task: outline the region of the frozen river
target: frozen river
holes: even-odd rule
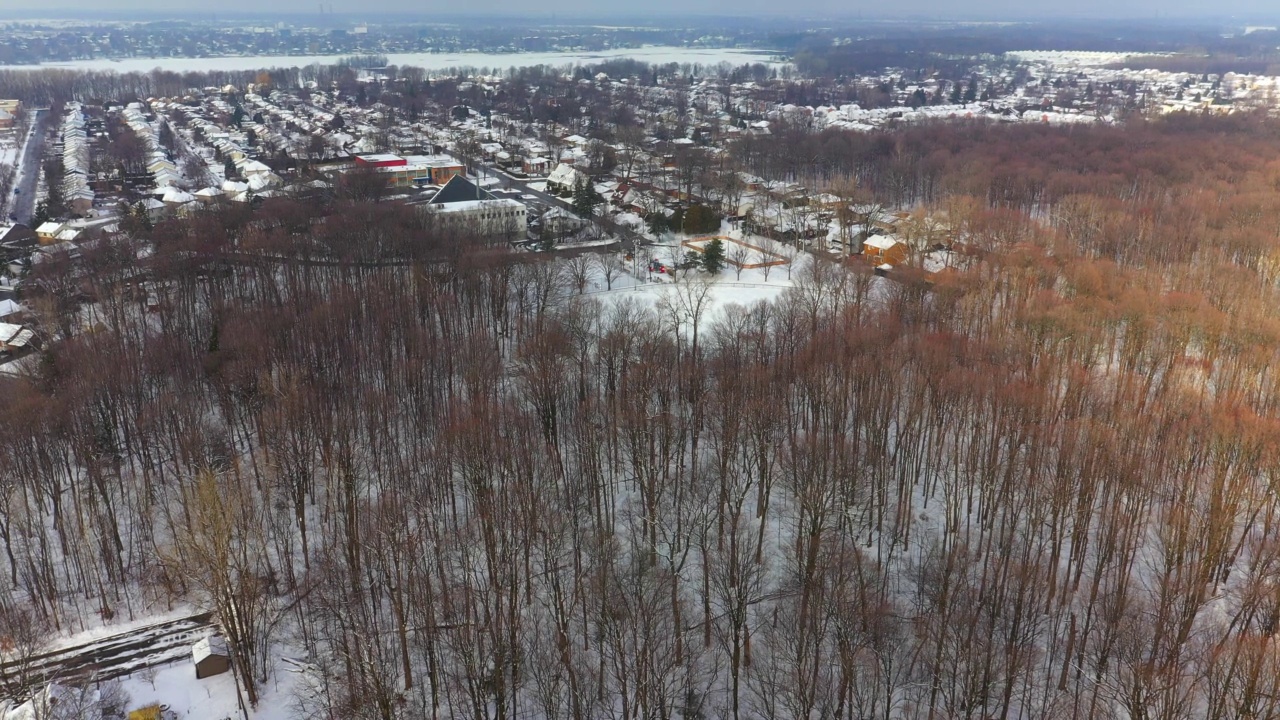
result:
[[[643,48],[572,52],[489,53],[388,53],[389,64],[420,67],[432,72],[458,67],[490,68],[504,70],[508,68],[538,65],[556,66],[597,63],[608,59],[629,58],[656,64],[669,63],[714,65],[725,62],[735,66],[749,63],[780,64],[773,52],[755,50],[666,47],[643,47]],[[204,58],[131,58],[119,60],[99,59],[52,63],[33,66],[0,66],[0,69],[40,69],[51,68],[89,70],[113,70],[117,72],[148,72],[156,68],[177,72],[250,70],[278,67],[300,67],[315,64],[333,64],[347,55],[316,55],[312,56],[247,56]]]

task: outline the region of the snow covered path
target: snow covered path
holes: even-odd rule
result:
[[[142,627],[126,632],[96,639],[87,643],[11,660],[0,665],[0,675],[25,672],[28,686],[40,686],[59,679],[89,675],[101,680],[123,677],[143,669],[169,663],[189,655],[191,646],[197,641],[215,632],[211,612]],[[27,698],[12,698],[21,702]]]

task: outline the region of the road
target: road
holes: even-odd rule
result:
[[[533,196],[551,206],[559,207],[572,212],[572,205],[561,198],[532,188],[525,181],[515,178],[497,166],[487,163],[476,163],[488,174],[501,178],[508,187]],[[645,238],[631,229],[622,226],[605,217],[599,216],[593,216],[594,223],[608,234],[619,238],[623,249],[630,253],[634,252],[636,248],[645,243]]]
[[[19,172],[20,177],[15,187],[20,193],[14,196],[11,211],[17,218],[17,222],[29,225],[33,216],[46,134],[40,127],[42,116],[49,111],[45,109],[37,109],[31,121],[35,130],[28,139],[20,165]]]
[[[210,612],[140,628],[80,645],[34,655],[22,660],[0,664],[0,677],[7,688],[15,689],[21,686],[36,688],[58,679],[79,676],[91,676],[99,680],[122,677],[146,668],[158,666],[190,657],[191,647],[195,642],[215,633],[215,629]],[[10,698],[20,702],[27,698]]]

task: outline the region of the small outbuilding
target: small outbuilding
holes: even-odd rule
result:
[[[230,657],[226,641],[221,636],[213,635],[199,641],[192,647],[192,654],[196,672],[196,678],[201,679],[228,672],[230,668]]]
[[[164,714],[162,705],[154,704],[148,706],[130,711],[128,715],[128,720],[163,720]]]

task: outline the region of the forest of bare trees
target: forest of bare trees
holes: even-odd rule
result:
[[[146,234],[156,250],[143,266],[125,237],[85,253],[86,274],[54,261],[38,268],[30,301],[52,342],[25,376],[0,383],[2,614],[66,633],[92,617],[132,616],[191,601],[219,613],[248,704],[271,678],[275,648],[289,647],[315,670],[297,708],[308,718],[832,718],[1256,718],[1280,716],[1280,518],[1277,404],[1280,142],[1266,122],[1238,120],[1079,131],[989,127],[813,140],[890,147],[846,168],[883,190],[897,171],[938,212],[981,259],[967,272],[926,284],[905,276],[891,282],[831,261],[808,262],[777,303],[712,308],[698,279],[688,275],[657,303],[575,292],[568,265],[436,236],[390,206],[351,199],[322,223],[295,201],[162,224]],[[904,174],[910,156],[934,173]],[[342,262],[272,261],[296,254]]]

